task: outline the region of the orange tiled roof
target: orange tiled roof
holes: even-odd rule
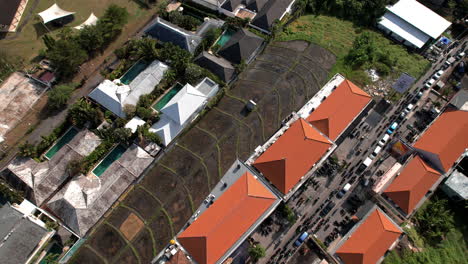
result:
[[[323,133],[327,135],[330,139],[335,140],[347,127],[371,100],[371,97],[365,92],[348,80],[344,80],[319,106],[319,107],[307,117],[307,121],[313,125]]]
[[[468,112],[460,110],[456,110],[448,109],[439,116],[439,117],[414,145],[415,148],[420,149],[435,154],[439,160],[444,170],[447,171],[451,168],[453,164],[468,146]]]
[[[403,170],[384,192],[389,197],[406,213],[410,214],[421,199],[424,197],[427,192],[441,176],[439,172],[429,166],[418,156],[416,156],[409,162]]]
[[[200,217],[178,236],[178,240],[183,246],[199,264],[212,264],[219,260],[234,244],[259,218],[276,201],[276,197],[261,182],[248,172],[246,172],[215,201]]]
[[[364,221],[354,232],[350,237],[335,253],[342,259],[345,264],[375,264],[385,253],[401,234],[403,232],[379,209],[377,209],[369,215]]]
[[[319,133],[319,132],[303,119],[299,119],[291,125],[291,127],[282,135],[255,161],[253,165],[284,194],[288,193],[299,181],[327,151],[332,144],[327,138]]]

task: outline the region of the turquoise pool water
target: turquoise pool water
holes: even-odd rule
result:
[[[224,46],[232,36],[235,32],[233,30],[229,29],[227,29],[221,36],[219,39],[216,43],[217,46],[218,44],[220,48]]]
[[[136,76],[144,70],[148,65],[149,64],[145,62],[140,60],[129,69],[120,79],[120,80],[123,84],[127,84],[127,85],[136,78]]]
[[[93,171],[94,174],[99,177],[100,176],[104,173],[107,168],[115,161],[119,159],[126,150],[126,148],[120,145],[119,145],[113,149],[101,162]]]
[[[153,104],[153,109],[159,111],[176,95],[183,87],[183,85],[179,83],[175,83],[177,84],[167,93],[154,105]]]
[[[71,141],[78,132],[78,130],[74,128],[71,128],[46,152],[45,157],[49,159],[50,159],[65,145]]]

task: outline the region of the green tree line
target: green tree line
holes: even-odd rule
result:
[[[121,32],[128,19],[128,13],[126,9],[115,5],[110,5],[106,10],[104,14],[98,21],[96,25],[92,26],[86,26],[77,33],[72,32],[70,28],[63,29],[58,35],[57,39],[47,35],[43,36],[43,40],[46,47],[45,55],[54,65],[59,75],[66,78],[71,76],[79,70],[80,65],[84,63],[89,58],[95,56],[98,52],[102,52]]]

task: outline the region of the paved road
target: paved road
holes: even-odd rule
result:
[[[360,178],[367,178],[375,180],[378,176],[375,171],[389,169],[396,161],[385,149],[376,157],[370,167],[359,176],[354,172],[361,162],[372,152],[390,124],[397,119],[402,110],[410,103],[416,93],[433,74],[441,68],[448,57],[456,54],[462,45],[459,46],[439,59],[412,87],[407,95],[391,105],[378,124],[373,126],[366,122],[366,116],[355,128],[361,132],[357,138],[346,138],[334,152],[343,160],[350,164],[347,168],[332,178],[328,177],[314,177],[315,184],[311,184],[304,192],[294,196],[288,201],[288,205],[299,215],[298,221],[288,229],[278,234],[271,234],[265,237],[257,232],[253,237],[266,246],[266,257],[260,260],[259,264],[267,263],[274,254],[276,256],[274,263],[288,262],[288,255],[293,255],[296,249],[293,244],[301,232],[306,231],[310,234],[315,234],[320,240],[325,241],[334,228],[333,223],[349,219],[353,214],[349,212],[351,207],[346,201],[352,196],[356,196],[363,200],[368,199],[364,196],[367,188],[360,184]],[[391,137],[395,139],[400,136],[403,140],[410,131],[406,126],[420,121],[421,116],[415,114],[430,97],[435,97],[427,89],[420,100],[418,100],[415,107]],[[351,189],[340,200],[335,194],[348,182],[352,183]],[[335,205],[323,219],[319,213],[329,201],[332,201]],[[453,64],[446,72],[441,80],[447,77],[453,69]],[[361,153],[355,151],[362,148]],[[281,252],[284,257],[279,259]]]

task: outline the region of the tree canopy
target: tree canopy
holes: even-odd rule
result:
[[[54,109],[59,109],[66,105],[72,94],[74,90],[77,86],[76,84],[61,84],[63,85],[58,85],[52,88],[48,94],[48,105],[51,109],[56,110]]]
[[[250,256],[255,262],[257,261],[261,258],[265,257],[266,254],[265,250],[261,245],[257,244],[258,245],[250,246],[248,250]]]

